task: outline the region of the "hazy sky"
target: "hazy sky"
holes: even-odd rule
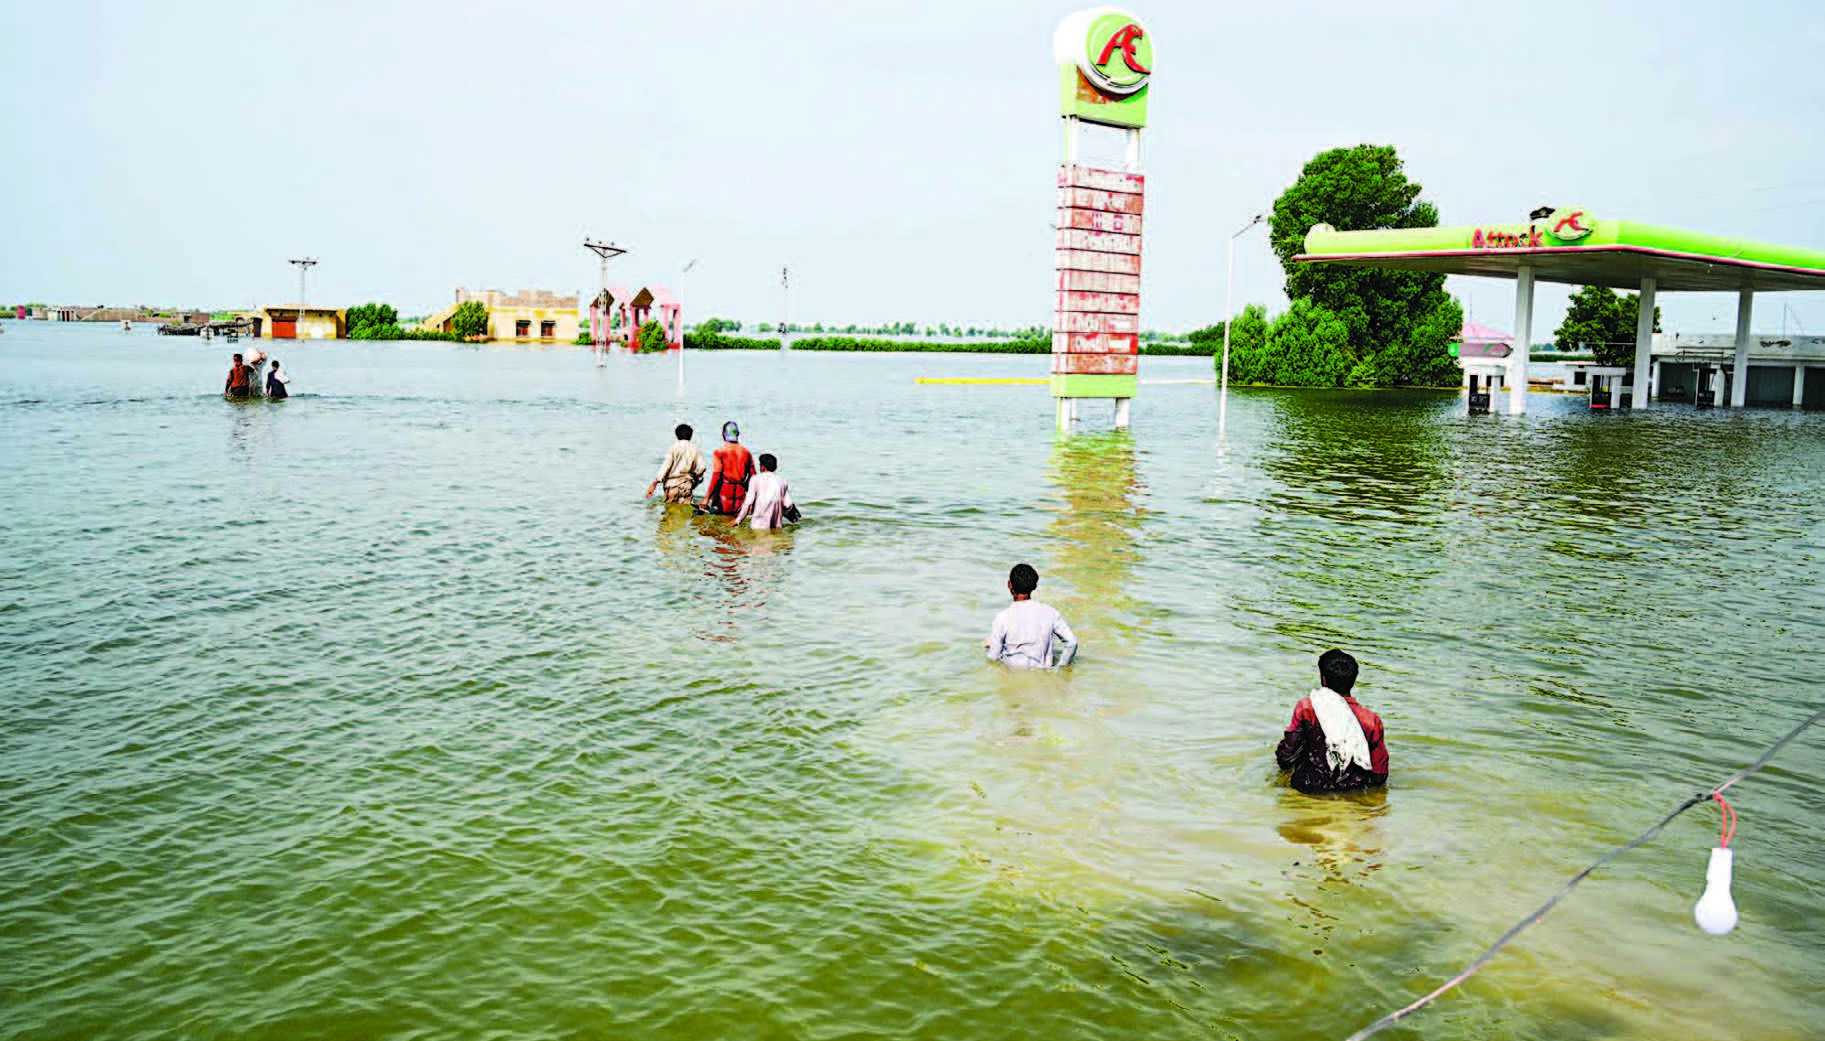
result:
[[[193,1],[175,4],[7,3],[0,12],[5,249],[0,250],[0,299],[246,306],[296,297],[291,255],[319,255],[312,300],[348,304],[376,298],[418,314],[448,301],[455,287],[589,289],[597,276],[582,235],[610,236],[633,251],[613,265],[619,282],[674,284],[687,259],[701,261],[684,286],[688,316],[779,317],[779,266],[791,264],[794,320],[1033,324],[1050,319],[1053,169],[1060,152],[1049,34],[1071,3],[894,2],[274,3]],[[1137,6],[1155,40],[1143,318],[1149,328],[1187,329],[1222,317],[1226,235],[1276,196],[1318,149],[1364,142],[1395,144],[1447,224],[1519,219],[1540,203],[1579,203],[1603,214],[1825,249],[1824,5],[1631,3],[1299,2],[1244,4],[1150,0]],[[1239,249],[1238,299],[1281,305],[1279,271],[1258,232]],[[1728,330],[1734,297],[1664,296],[1669,327]],[[1512,283],[1454,279],[1452,287],[1486,323],[1512,325]],[[1763,297],[1756,326],[1777,329],[1786,302],[1807,331],[1825,334],[1825,294]],[[1536,337],[1556,326],[1566,292],[1544,286]]]

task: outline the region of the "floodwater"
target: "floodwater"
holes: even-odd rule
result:
[[[97,327],[7,323],[0,358],[0,1030],[6,1038],[1339,1038],[1448,977],[1582,865],[1752,758],[1825,696],[1825,415],[1770,411],[1588,415],[1573,398],[1537,395],[1528,417],[1468,417],[1452,394],[1250,391],[1232,399],[1229,452],[1218,452],[1213,387],[1143,387],[1132,434],[1055,438],[1043,387],[915,386],[917,375],[1033,375],[1040,358],[724,353],[691,356],[682,400],[672,358],[618,358],[598,369],[582,349],[319,343],[280,346],[297,395],[283,404],[219,399],[229,346]],[[1480,975],[1391,1038],[1802,1039],[1825,1032],[1825,732],[1816,730],[1736,790],[1738,931],[1708,938],[1690,920],[1719,821],[1707,805],[1594,878]],[[1393,783],[1371,797],[1310,799],[1277,786],[1271,745],[1331,645],[1364,661],[1360,697],[1387,720]],[[796,531],[756,536],[639,499],[680,419],[708,446],[726,418],[779,459],[807,519]],[[1032,561],[1084,645],[1067,674],[1010,674],[981,661],[980,643],[1016,561]],[[1150,359],[1148,377],[1204,377],[1201,359]]]

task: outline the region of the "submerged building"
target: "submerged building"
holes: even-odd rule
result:
[[[1719,406],[1734,401],[1749,406],[1790,407],[1825,410],[1825,336],[1766,334],[1749,336],[1740,394],[1736,386],[1738,337],[1730,334],[1657,333],[1652,337],[1652,399]]]
[[[428,330],[451,332],[454,313],[461,304],[472,300],[481,302],[487,309],[489,319],[487,337],[491,340],[537,342],[572,342],[576,340],[580,326],[579,296],[564,296],[545,290],[521,290],[513,294],[493,289],[473,291],[458,287],[452,302],[425,319],[421,327]]]
[[[274,305],[260,308],[250,313],[255,336],[265,339],[339,339],[346,336],[346,311],[341,309],[303,305]]]

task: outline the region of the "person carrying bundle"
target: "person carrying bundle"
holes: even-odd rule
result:
[[[1276,749],[1276,760],[1280,770],[1289,771],[1292,787],[1305,794],[1354,791],[1386,784],[1390,766],[1381,717],[1357,702],[1351,693],[1359,672],[1357,660],[1343,650],[1326,650],[1319,658],[1320,686],[1297,703],[1290,723]]]

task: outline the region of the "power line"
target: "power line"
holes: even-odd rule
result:
[[[1825,718],[1825,707],[1821,707],[1772,745],[1756,760],[1713,788],[1691,796],[1639,836],[1611,850],[1569,880],[1542,905],[1507,930],[1489,948],[1457,974],[1427,994],[1406,1006],[1386,1015],[1348,1037],[1345,1041],[1362,1041],[1420,1010],[1482,969],[1504,947],[1520,933],[1539,921],[1580,883],[1599,868],[1651,840],[1676,818],[1694,806],[1707,801],[1760,770],[1783,748],[1805,730]]]

